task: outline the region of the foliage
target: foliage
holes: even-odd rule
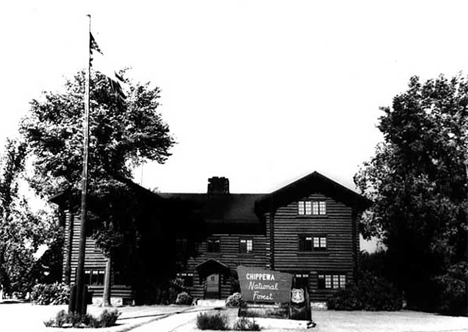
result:
[[[240,317],[233,326],[233,330],[242,331],[260,331],[261,329],[259,325],[254,321],[256,320],[251,320],[245,317]]]
[[[184,282],[184,279],[178,277],[173,279],[170,282],[170,286],[174,288],[177,292],[183,291],[187,290],[186,289]]]
[[[192,304],[193,299],[191,295],[186,292],[183,292],[178,294],[176,299],[175,304],[184,305],[188,305]]]
[[[32,211],[26,198],[21,196],[19,189],[22,184],[22,176],[24,169],[26,147],[25,142],[8,140],[0,166],[0,283],[4,291],[8,293],[16,292],[24,295],[27,291],[31,291],[36,279],[41,279],[47,269],[55,267],[57,265],[43,265],[38,262],[35,255],[40,246],[52,246],[58,239],[58,230],[57,221],[50,212],[40,211]]]
[[[91,107],[89,126],[90,136],[88,166],[88,187],[90,207],[99,206],[90,216],[98,243],[106,254],[110,253],[111,249],[122,244],[123,235],[129,227],[129,210],[134,210],[135,198],[131,188],[132,168],[148,160],[163,163],[171,155],[168,151],[174,143],[168,128],[158,112],[160,89],[151,87],[149,83],[144,84],[127,82],[130,86],[130,93],[124,106],[118,107],[105,76],[97,73],[91,76],[90,103]],[[82,127],[84,84],[84,73],[78,73],[73,80],[66,81],[63,92],[44,92],[41,99],[32,101],[29,113],[21,122],[20,130],[28,147],[27,153],[33,156],[34,175],[29,178],[30,183],[39,195],[48,197],[67,188],[71,194],[69,199],[76,203],[81,186],[83,137]],[[108,225],[113,225],[111,230]]]
[[[226,316],[222,314],[218,313],[216,314],[200,313],[197,317],[197,327],[201,330],[228,330],[228,321]]]
[[[357,283],[352,282],[347,284],[345,288],[338,291],[327,300],[328,309],[341,310],[350,310],[387,311],[394,311],[402,309],[403,298],[401,292],[394,287],[391,283],[383,278],[368,272],[366,272]]]
[[[48,229],[48,235],[49,236],[48,243],[48,247],[42,255],[36,262],[39,271],[39,275],[37,278],[37,282],[42,283],[51,284],[62,280],[63,254],[64,240],[64,231],[62,227],[56,225],[53,227]]]
[[[175,143],[169,132],[169,127],[163,120],[159,112],[160,89],[149,84],[134,83],[125,78],[129,90],[126,100],[123,104],[117,101],[110,88],[108,78],[98,73],[92,73],[90,85],[90,100],[88,176],[88,196],[87,235],[93,235],[98,246],[107,257],[114,258],[113,265],[123,271],[131,271],[140,256],[138,249],[143,231],[138,229],[139,225],[136,218],[142,211],[142,203],[136,192],[145,190],[132,182],[132,170],[137,166],[147,161],[165,162],[170,155],[169,150]],[[20,123],[20,132],[26,144],[28,156],[32,162],[34,173],[28,180],[32,188],[43,198],[63,192],[64,203],[72,207],[78,207],[83,165],[82,164],[83,136],[83,102],[85,79],[84,73],[80,72],[72,79],[66,82],[63,89],[57,92],[44,92],[40,99],[32,100],[28,115]]]
[[[226,300],[226,307],[238,307],[242,306],[245,302],[242,297],[241,293],[237,292],[228,297]]]
[[[64,304],[68,304],[68,301],[70,293],[70,289],[68,285],[61,283],[56,282],[52,284],[38,284],[34,286],[31,295],[31,299],[35,304],[44,305],[48,305],[50,304],[55,305]]]
[[[446,274],[439,276],[437,276],[433,279],[434,283],[434,287],[437,291],[438,297],[437,301],[438,305],[437,310],[443,313],[459,315],[466,314],[465,310],[466,300],[465,294],[466,284],[466,275],[464,274],[467,269],[466,262],[462,262],[449,268]]]
[[[120,314],[117,310],[110,311],[106,310],[104,310],[100,315],[96,321],[96,324],[91,327],[96,328],[102,328],[107,327],[114,326]]]
[[[466,77],[457,76],[449,80],[442,76],[422,84],[417,77],[411,78],[408,90],[394,98],[392,107],[381,108],[384,113],[380,119],[378,127],[384,136],[384,142],[378,145],[374,157],[362,167],[355,176],[355,182],[363,194],[375,202],[373,207],[363,215],[362,228],[364,236],[380,236],[388,251],[388,277],[405,292],[409,305],[422,309],[435,310],[440,307],[440,294],[427,291],[438,277],[447,275],[449,268],[467,260],[466,252],[467,242],[467,180],[465,164],[468,128],[467,124],[468,84]],[[459,296],[467,296],[464,290]]]
[[[57,327],[61,328],[65,327],[94,328],[102,328],[114,326],[120,314],[117,310],[111,311],[104,310],[98,318],[92,316],[88,314],[83,316],[76,313],[68,313],[64,310],[60,310],[57,314],[55,318],[49,320],[44,322],[45,327]]]
[[[151,87],[149,83],[144,84],[127,82],[130,86],[130,92],[124,107],[117,107],[116,101],[110,90],[108,81],[104,75],[96,74],[91,77],[90,100],[91,105],[89,126],[90,134],[89,163],[90,192],[107,189],[109,179],[132,179],[132,167],[148,160],[164,163],[170,154],[168,150],[175,143],[169,133],[169,128],[163,121],[157,110],[159,105],[160,89]],[[83,143],[82,124],[84,85],[84,73],[78,73],[73,80],[65,82],[64,92],[44,92],[42,100],[32,100],[29,115],[22,121],[20,129],[28,145],[28,151],[35,155],[34,166],[37,181],[32,181],[38,193],[48,195],[56,193],[59,188],[73,187],[79,189],[82,171],[82,147]]]

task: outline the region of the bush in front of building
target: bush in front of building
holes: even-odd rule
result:
[[[400,291],[387,280],[369,272],[365,272],[357,283],[352,282],[347,284],[345,288],[338,291],[328,299],[327,303],[328,309],[337,310],[357,310],[380,311],[396,311],[402,309],[403,301],[403,297]]]
[[[178,294],[176,299],[175,304],[182,305],[191,305],[193,300],[192,296],[186,292],[182,292]]]
[[[120,314],[117,310],[112,311],[104,310],[97,318],[93,316],[88,314],[81,316],[75,313],[68,313],[64,310],[60,310],[57,314],[55,318],[49,320],[44,322],[44,325],[47,327],[69,328],[73,327],[80,328],[104,328],[114,326]]]
[[[225,302],[226,307],[239,307],[245,303],[245,302],[242,297],[241,293],[237,292],[231,295],[226,299],[226,304]]]
[[[233,330],[240,331],[260,331],[261,329],[259,325],[254,321],[256,320],[251,320],[245,317],[240,317],[233,326]]]
[[[463,315],[466,311],[466,276],[465,272],[467,268],[465,262],[452,266],[446,274],[433,278],[431,288],[436,297],[436,310],[444,314],[457,315]]]
[[[53,305],[68,304],[68,301],[70,293],[70,289],[68,285],[61,283],[56,282],[52,284],[38,284],[33,287],[31,294],[31,299],[35,304],[44,305]]]
[[[228,321],[227,316],[219,313],[215,314],[201,313],[197,316],[197,327],[201,330],[228,330]]]

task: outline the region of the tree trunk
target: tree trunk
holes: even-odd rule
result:
[[[103,296],[102,306],[107,307],[113,306],[111,304],[111,283],[112,263],[112,254],[108,254],[110,255],[107,257],[105,275],[104,281]]]

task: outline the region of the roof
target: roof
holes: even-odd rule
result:
[[[236,231],[242,231],[243,227],[250,229],[264,223],[263,213],[273,210],[314,193],[321,193],[361,212],[371,206],[372,202],[366,198],[317,172],[314,172],[302,178],[269,194],[218,194],[196,193],[154,193],[130,181],[128,185],[134,189],[138,196],[151,206],[167,203],[184,203],[184,207],[196,217],[214,226],[223,228],[229,225]],[[49,199],[54,203],[63,204],[69,192],[65,191]],[[182,205],[176,204],[176,208],[182,208]]]
[[[158,193],[163,198],[176,200],[192,203],[192,211],[201,214],[205,221],[213,223],[231,223],[246,224],[259,223],[260,219],[255,210],[256,201],[266,194],[225,194],[221,195],[217,194],[185,193]]]
[[[257,208],[263,212],[269,211],[288,204],[292,202],[314,193],[319,193],[332,198],[346,205],[354,208],[360,211],[367,209],[372,203],[372,201],[336,182],[315,171],[312,173],[300,179],[267,195],[265,195],[257,201]]]
[[[76,207],[80,205],[81,199],[81,193],[79,190],[75,190],[69,187],[54,195],[49,198],[49,201],[63,207]],[[125,184],[128,188],[132,189],[136,196],[140,199],[146,202],[157,203],[161,203],[163,200],[159,195],[146,188],[139,185],[130,180],[123,178],[121,182]],[[92,196],[88,194],[88,199],[91,206],[92,206]]]

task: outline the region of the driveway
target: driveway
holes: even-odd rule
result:
[[[326,332],[468,332],[468,317],[454,317],[410,311],[390,312],[371,312],[357,311],[353,312],[339,311],[313,310],[313,319],[317,324],[315,328],[307,329],[294,329],[295,331]],[[117,322],[118,326],[106,329],[106,332],[132,331],[137,332],[163,331],[182,332],[201,331],[196,328],[196,316],[202,311],[210,310],[214,312],[213,308],[204,307],[176,306],[139,306],[116,308],[122,313]],[[0,331],[45,331],[49,332],[58,331],[72,332],[70,329],[52,329],[44,327],[43,322],[55,316],[58,311],[67,307],[65,306],[42,306],[22,303],[18,304],[12,304],[0,303]],[[232,325],[237,317],[237,309],[224,309],[219,311],[227,315]],[[89,306],[88,311],[95,316],[104,309],[97,307]],[[274,332],[283,331],[287,329],[269,328],[262,331]]]
[[[262,329],[262,331],[275,332],[283,331],[318,332],[463,332],[468,332],[468,317],[452,317],[411,311],[389,312],[368,312],[358,311],[354,312],[318,310],[313,312],[313,320],[317,323],[316,327],[308,329],[296,329],[298,328],[284,329],[274,328]],[[178,315],[174,315],[164,319],[153,322],[137,328],[132,332],[149,332],[153,331],[164,332],[200,332],[196,327],[196,312],[185,312]],[[232,325],[237,317],[237,309],[227,309],[220,312],[227,315]],[[257,320],[257,323],[262,324],[261,320]]]

